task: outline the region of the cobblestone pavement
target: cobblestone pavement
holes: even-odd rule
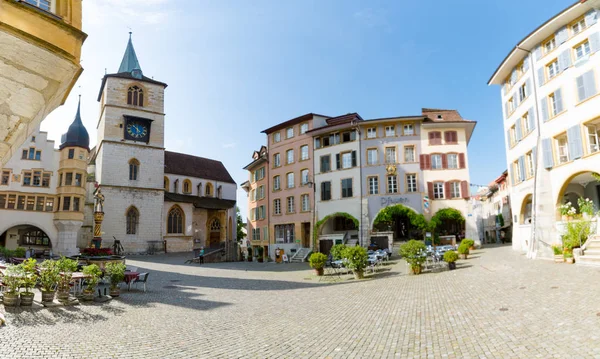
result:
[[[185,257],[178,255],[136,257],[127,262],[149,272],[148,293],[133,290],[108,303],[54,308],[6,309],[7,326],[0,328],[0,358],[536,358],[600,358],[600,286],[598,282],[600,269],[528,260],[508,247],[496,247],[476,251],[454,271],[407,276],[404,261],[399,261],[364,281],[356,282],[348,276],[339,282],[317,282],[306,264],[230,263],[203,265],[183,265]]]

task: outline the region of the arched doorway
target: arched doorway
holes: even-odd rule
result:
[[[465,219],[461,212],[454,208],[444,208],[439,210],[432,216],[431,221],[435,229],[437,235],[442,236],[450,236],[459,234],[462,235],[465,230]]]
[[[9,228],[0,235],[0,246],[13,250],[19,247],[29,248],[34,249],[38,252],[42,253],[46,250],[51,250],[52,246],[52,242],[48,234],[38,227],[31,225],[19,225]]]
[[[522,203],[520,213],[519,224],[521,224],[526,225],[531,224],[532,212],[532,194],[528,194],[524,199]]]
[[[221,224],[218,218],[215,218],[210,221],[209,226],[209,236],[208,240],[207,247],[211,248],[215,248],[219,247],[220,243],[221,235],[221,228],[222,230]]]
[[[595,212],[600,208],[600,174],[588,171],[586,172],[579,172],[569,177],[563,184],[558,194],[556,201],[556,216],[557,220],[561,220],[560,206],[570,202],[571,206],[575,209],[577,214],[582,214],[578,203],[579,199],[588,199],[592,201]]]
[[[337,212],[324,217],[315,224],[315,236],[325,236],[317,241],[319,252],[328,254],[332,246],[336,244],[342,244],[345,238],[350,243],[358,240],[358,235],[359,221],[353,216],[344,212]]]
[[[374,231],[394,231],[394,240],[408,240],[414,238],[418,238],[422,237],[422,228],[420,228],[419,223],[424,223],[424,217],[411,208],[401,204],[397,204],[381,209],[375,218],[372,227]]]

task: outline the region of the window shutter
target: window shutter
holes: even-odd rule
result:
[[[517,142],[518,142],[522,139],[522,135],[521,122],[520,124],[521,119],[520,118],[516,121],[515,125],[516,141]]]
[[[528,55],[524,58],[523,63],[523,71],[526,72],[529,70],[529,55]]]
[[[444,134],[444,140],[446,143],[451,142],[450,137],[450,133],[449,131],[445,131]]]
[[[565,70],[569,67],[571,66],[571,58],[570,49],[567,49],[562,52],[558,57],[559,72],[561,72]]]
[[[520,168],[520,181],[524,181],[525,179],[525,163],[524,156],[520,156],[522,157],[519,157],[518,164]]]
[[[423,156],[425,156],[425,168],[426,170],[430,170],[431,168],[431,155],[427,154]]]
[[[466,168],[465,154],[463,153],[459,153],[458,156],[459,168],[462,169]]]
[[[448,167],[447,159],[447,155],[445,154],[441,154],[442,164],[442,169],[447,169]]]
[[[513,95],[513,99],[514,109],[516,109],[519,103],[518,102],[518,97],[516,91]]]
[[[534,146],[532,149],[532,155],[534,163],[534,167],[538,166],[537,165],[537,146]]]
[[[549,98],[545,97],[541,100],[540,108],[541,107],[542,116],[542,120],[545,122],[548,121],[549,116],[548,115],[548,99]]]
[[[428,195],[431,201],[432,200],[434,199],[433,187],[433,183],[431,182],[427,182]]]
[[[537,76],[538,78],[538,86],[540,87],[544,85],[545,83],[545,78],[544,67],[541,68],[540,69],[539,67]]]
[[[590,97],[596,94],[597,92],[593,70],[589,70],[589,71],[585,73],[582,75],[583,77],[585,89],[586,98]]]
[[[355,167],[357,166],[357,162],[356,151],[352,151],[351,158],[352,156],[352,166]]]
[[[577,89],[578,101],[579,102],[583,101],[586,97],[586,91],[585,86],[584,79],[583,75],[576,78],[576,85]]]
[[[510,148],[511,146],[511,140],[510,133],[510,129],[506,131],[507,144],[507,148]]]
[[[447,198],[451,198],[450,192],[450,188],[451,184],[450,182],[444,182],[444,197]]]
[[[532,131],[536,129],[536,120],[535,111],[533,107],[531,107],[528,112],[528,115],[529,127],[531,130]]]
[[[532,86],[532,82],[530,78],[529,77],[526,81],[526,92],[525,96],[528,97],[531,93]]]
[[[462,198],[466,199],[470,198],[469,185],[470,184],[466,181],[461,181],[461,192]]]
[[[597,14],[595,9],[592,9],[586,13],[585,16],[585,22],[587,27],[589,27],[593,25],[597,22],[597,18],[596,16]]]
[[[600,50],[600,34],[599,32],[595,32],[589,36],[590,52],[593,53],[598,52],[596,51]]]
[[[554,95],[556,103],[557,114],[562,112],[563,110],[562,94],[561,89],[557,89],[554,93]]]
[[[536,46],[533,52],[534,52],[534,57],[537,62],[541,57],[542,53],[540,45]]]
[[[553,160],[552,145],[551,140],[550,138],[546,138],[542,140],[542,144],[543,158],[544,168],[549,169],[553,167]]]
[[[567,39],[568,38],[568,34],[566,26],[564,26],[558,30],[555,35],[557,46],[564,43]]]
[[[567,129],[567,137],[569,154],[570,160],[574,160],[582,157],[583,153],[582,139],[579,124],[574,126]]]
[[[424,170],[425,168],[425,156],[427,155],[421,154],[419,157],[420,166],[420,170]]]
[[[511,183],[513,186],[515,183],[514,174],[514,170],[512,168],[512,163],[509,167],[508,171],[509,171]]]
[[[433,142],[435,138],[435,133],[433,132],[429,132],[428,134],[428,138],[431,144],[432,142],[433,144]]]
[[[340,158],[340,154],[338,154],[340,153],[336,154],[336,169],[340,169],[341,167]]]

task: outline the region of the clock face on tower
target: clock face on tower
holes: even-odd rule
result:
[[[141,118],[137,118],[128,116],[125,116],[125,131],[124,135],[125,139],[144,142],[149,143],[150,125],[150,120]]]

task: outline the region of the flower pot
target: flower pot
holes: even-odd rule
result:
[[[469,249],[470,251],[474,251],[475,250],[475,246],[471,246]]]
[[[42,302],[53,302],[55,297],[56,291],[47,291],[43,290],[41,291],[42,295]]]
[[[363,279],[364,277],[364,272],[362,270],[358,271],[354,270],[356,271],[353,271],[354,277],[356,280]]]
[[[570,258],[565,258],[566,263],[571,264],[575,263],[574,262],[574,258],[572,257],[568,257]]]
[[[562,215],[561,218],[563,222],[567,221],[568,220],[568,216],[566,215]]]
[[[461,258],[465,260],[466,260],[468,255],[466,254],[461,254]]]
[[[413,273],[413,274],[417,275],[421,273],[421,266],[419,265],[415,266],[412,266],[411,269]]]
[[[563,263],[565,260],[564,256],[562,255],[554,255],[554,259],[555,263]]]
[[[263,262],[263,258],[262,257],[258,257],[257,260],[260,264],[261,263]]]
[[[111,297],[116,297],[120,296],[120,287],[116,286],[116,287],[113,288],[113,287],[110,288],[110,292],[109,293]]]
[[[6,292],[3,296],[3,302],[4,306],[9,307],[13,307],[17,306],[19,297],[19,294],[17,293],[13,293]]]
[[[94,298],[94,291],[92,290],[85,289],[84,291],[83,289],[82,300],[87,301],[92,301]]]
[[[32,306],[34,297],[34,293],[30,292],[24,292],[20,293],[20,305],[23,306]]]
[[[314,268],[315,274],[318,276],[323,276],[324,272],[324,268]]]
[[[58,301],[63,302],[67,302],[69,299],[69,292],[67,291],[58,291],[57,293],[57,297]]]
[[[570,221],[574,220],[573,219],[573,216],[567,216],[567,220]]]
[[[453,270],[456,269],[456,262],[450,262],[448,263],[449,269],[449,270]]]

